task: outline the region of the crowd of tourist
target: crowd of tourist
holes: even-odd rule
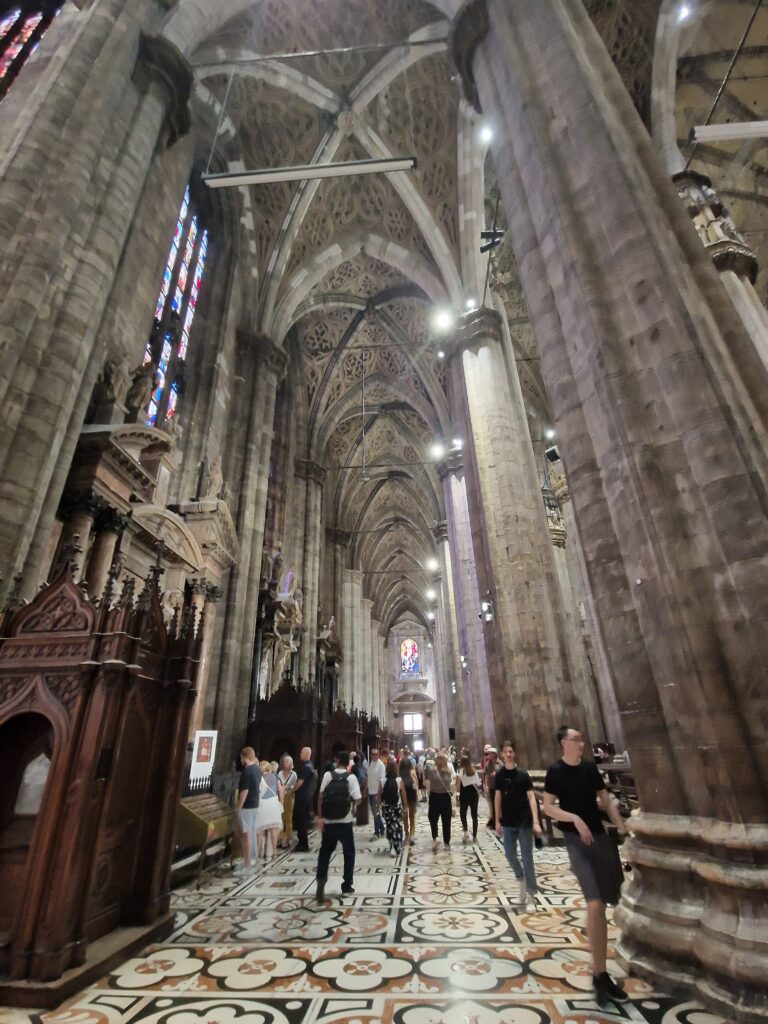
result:
[[[487,808],[486,827],[496,831],[518,884],[517,905],[535,907],[538,889],[533,848],[542,842],[542,812],[562,830],[571,868],[579,883],[587,905],[587,932],[592,952],[595,994],[600,1005],[627,1000],[625,992],[606,972],[607,936],[605,905],[618,903],[621,876],[616,844],[605,831],[603,814],[620,834],[626,832],[623,818],[594,761],[582,759],[584,742],[578,730],[563,725],[556,736],[562,755],[546,772],[541,808],[530,775],[517,764],[515,746],[506,738],[497,748],[487,743],[478,761],[466,747],[431,749],[416,753],[405,747],[395,751],[372,749],[367,760],[362,753],[338,752],[319,774],[315,769],[310,748],[301,749],[298,767],[287,753],[277,762],[258,761],[250,746],[241,751],[242,771],[237,794],[243,863],[235,873],[246,876],[259,861],[276,857],[278,849],[309,853],[308,833],[314,815],[314,828],[321,836],[316,873],[316,901],[323,905],[331,856],[339,844],[343,855],[342,894],[354,894],[355,825],[369,816],[360,812],[366,799],[372,826],[371,842],[386,841],[382,852],[398,858],[405,846],[415,844],[418,803],[426,802],[433,851],[451,849],[452,827],[458,809],[463,844],[477,844],[482,797]]]

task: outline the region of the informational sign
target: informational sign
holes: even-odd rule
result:
[[[199,778],[206,777],[212,774],[215,757],[217,737],[217,731],[196,731],[193,744],[193,751],[190,778]]]

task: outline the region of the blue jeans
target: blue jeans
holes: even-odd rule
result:
[[[537,885],[533,856],[533,832],[531,827],[520,827],[502,826],[503,841],[506,858],[519,882],[525,877],[526,887],[530,893],[536,893]],[[519,841],[522,865],[518,859],[516,848]]]
[[[342,846],[344,866],[343,877],[343,883],[345,887],[351,887],[353,883],[353,876],[355,860],[355,849],[352,823],[334,823],[326,822],[323,829],[321,845],[317,865],[317,881],[324,884],[327,880],[329,863],[339,841]]]
[[[374,824],[374,833],[376,837],[383,837],[385,833],[384,826],[380,812],[376,811],[377,795],[375,794],[368,794],[369,805]]]

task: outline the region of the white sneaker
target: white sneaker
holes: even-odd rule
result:
[[[233,871],[233,874],[238,877],[245,877],[249,876],[252,872],[251,868],[243,865],[237,868]]]

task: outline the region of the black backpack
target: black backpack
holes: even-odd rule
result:
[[[385,780],[382,792],[382,802],[388,805],[397,805],[399,797],[398,791],[397,780],[391,777]]]
[[[352,801],[350,796],[347,773],[334,773],[322,794],[321,803],[322,817],[329,821],[337,821],[346,817],[350,810]]]

